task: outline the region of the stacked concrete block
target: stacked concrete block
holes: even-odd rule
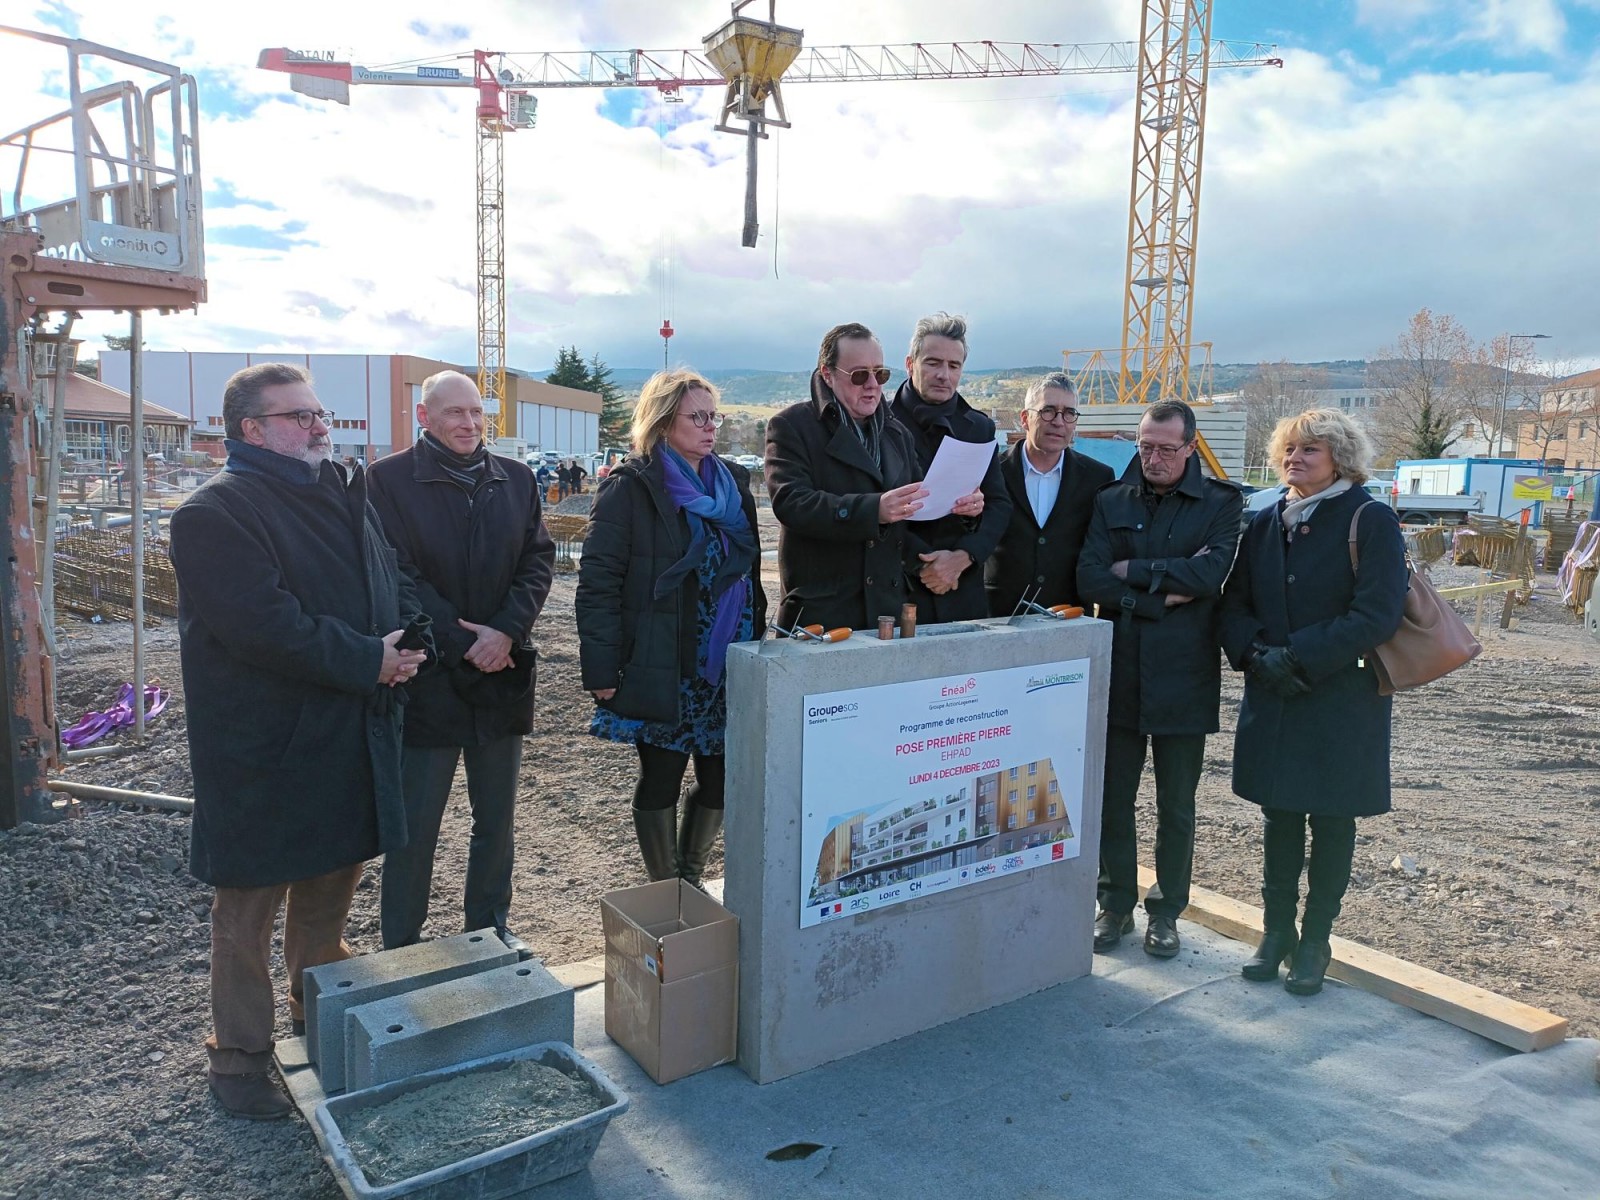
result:
[[[364,1004],[346,1012],[344,1080],[351,1091],[546,1041],[572,1044],[574,1029],[574,994],[533,959]]]
[[[306,969],[305,975],[306,1055],[316,1065],[324,1092],[331,1094],[346,1088],[346,1016],[350,1009],[418,989],[443,984],[517,962],[517,954],[503,945],[490,928]]]

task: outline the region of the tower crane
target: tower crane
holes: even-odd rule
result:
[[[732,19],[704,40],[704,49],[535,52],[480,51],[372,68],[339,58],[331,51],[264,49],[257,67],[289,74],[292,91],[348,105],[351,85],[472,88],[477,90],[478,382],[491,423],[491,437],[505,428],[500,410],[506,392],[503,133],[535,126],[537,89],[649,88],[672,100],[687,88],[726,87],[720,130],[735,132],[729,120],[747,122],[748,164],[743,245],[756,244],[755,187],[756,144],[769,124],[787,128],[779,83],[802,83],[979,79],[1080,75],[1140,71],[1142,114],[1151,48],[1151,12],[1185,7],[1184,0],[1145,0],[1145,37],[1140,41],[1078,44],[980,41],[859,46],[802,46],[800,31],[738,15],[749,0],[735,0]],[[1186,50],[1214,69],[1281,64],[1268,44],[1217,40]],[[1143,190],[1159,201],[1172,190],[1196,200],[1204,83],[1202,67],[1199,105],[1185,108],[1181,118],[1194,123],[1193,185],[1141,190],[1136,171],[1133,204],[1141,204]],[[1172,228],[1158,211],[1154,219],[1130,224],[1130,247],[1136,230]],[[1205,29],[1209,31],[1210,0],[1190,0],[1188,7],[1205,9]],[[766,116],[766,99],[773,98],[777,116]],[[1157,36],[1172,24],[1163,16]],[[1192,252],[1192,220],[1187,226]]]

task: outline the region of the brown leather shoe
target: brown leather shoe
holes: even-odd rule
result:
[[[1176,956],[1180,949],[1180,941],[1174,918],[1157,914],[1153,914],[1148,917],[1147,929],[1144,941],[1144,950],[1154,957],[1169,958]]]
[[[208,1070],[208,1084],[211,1092],[223,1109],[235,1117],[256,1120],[269,1120],[283,1118],[292,1111],[293,1105],[289,1098],[274,1082],[270,1072],[264,1071],[241,1074],[221,1074]]]

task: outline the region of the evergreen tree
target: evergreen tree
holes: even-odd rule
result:
[[[547,383],[588,391],[594,391],[589,371],[576,347],[560,348],[555,370],[545,378]]]
[[[610,369],[595,353],[588,362],[590,389],[602,396],[602,409],[599,423],[600,449],[625,445],[632,416],[631,406],[620,388],[611,380]]]
[[[624,445],[631,416],[631,409],[623,392],[611,379],[609,368],[595,352],[586,363],[577,346],[560,348],[555,370],[546,377],[546,382],[598,394],[602,399],[599,427],[600,448]]]

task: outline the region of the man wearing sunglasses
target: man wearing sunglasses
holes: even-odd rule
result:
[[[992,456],[979,489],[959,502],[951,513],[932,521],[913,521],[907,533],[910,598],[917,603],[919,623],[939,623],[988,617],[983,567],[1008,525],[1012,504],[1000,474],[997,456]],[[967,321],[940,311],[917,322],[905,362],[908,376],[895,393],[890,412],[913,433],[919,477],[926,474],[945,436],[976,444],[995,445],[994,420],[970,407],[958,390],[967,351]]]
[[[1120,479],[1098,492],[1078,567],[1078,587],[1083,600],[1099,605],[1099,616],[1114,623],[1103,793],[1098,917],[1094,929],[1094,950],[1109,951],[1133,928],[1137,888],[1136,801],[1147,751],[1153,756],[1157,821],[1154,856],[1157,885],[1147,894],[1145,952],[1165,959],[1179,954],[1176,918],[1187,907],[1192,871],[1196,790],[1202,767],[1206,735],[1219,729],[1220,665],[1216,605],[1235,556],[1243,506],[1242,492],[1232,484],[1201,475],[1193,410],[1182,401],[1161,401],[1148,408],[1138,427],[1138,451]]]
[[[1097,490],[1114,478],[1111,468],[1072,449],[1078,418],[1077,399],[1070,377],[1058,370],[1029,385],[1020,417],[1024,438],[1001,457],[1000,470],[1013,505],[1008,525],[984,570],[991,616],[1010,616],[1023,596],[1042,606],[1080,603],[1075,572]]]
[[[401,693],[427,654],[396,645],[420,609],[367,501],[365,473],[330,462],[330,412],[323,409],[304,370],[288,364],[261,364],[241,370],[226,383],[223,404],[228,464],[173,513],[170,550],[179,589],[179,635],[195,802],[190,870],[213,887],[210,966],[213,1031],[207,1042],[210,1090],[226,1111],[255,1120],[286,1116],[292,1105],[271,1079],[274,1009],[269,953],[276,914],[287,902],[283,940],[293,1024],[303,1024],[302,971],[351,956],[342,934],[364,861],[404,844],[406,827],[400,775]]]
[[[789,629],[798,621],[855,629],[873,628],[879,615],[897,616],[906,597],[904,530],[926,494],[909,432],[891,417],[883,401],[883,387],[890,377],[880,342],[866,326],[850,322],[830,329],[822,341],[809,399],[791,405],[768,421],[765,462],[766,484],[780,528],[778,562],[782,599],[776,623]]]

